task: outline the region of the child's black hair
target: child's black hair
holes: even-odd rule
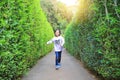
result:
[[[54,35],[57,30],[59,31],[59,37],[61,34],[61,30],[60,29],[56,29],[55,31],[54,29]],[[56,35],[55,34],[55,36],[56,36]]]

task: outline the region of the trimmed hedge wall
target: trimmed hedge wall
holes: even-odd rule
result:
[[[43,56],[52,49],[52,45],[50,46],[46,46],[46,42],[51,38],[53,37],[53,32],[52,28],[48,22],[40,6],[40,1],[38,0],[1,0],[0,3],[0,80],[17,80],[31,67],[36,63],[39,58]]]
[[[76,15],[72,22],[69,24],[65,32],[66,47],[69,52],[73,55],[79,58],[86,66],[95,71],[100,75],[106,80],[119,80],[120,78],[120,36],[120,21],[116,14],[114,14],[114,13],[116,9],[120,10],[120,6],[120,4],[118,4],[119,7],[115,7],[113,9],[112,1],[108,1],[109,5],[109,7],[107,3],[108,9],[108,11],[110,15],[108,16],[104,11],[105,7],[102,5],[104,4],[102,0],[94,0],[94,3],[90,4],[90,2],[93,0],[82,0],[82,2],[80,6],[79,5],[79,10]],[[116,12],[120,14],[120,12]],[[82,5],[82,10],[81,8]],[[107,17],[105,16],[107,15]],[[85,4],[87,5],[84,5]]]

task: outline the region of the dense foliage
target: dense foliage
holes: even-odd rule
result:
[[[120,1],[118,0],[80,0],[80,3],[79,10],[73,20],[69,25],[65,33],[66,43],[66,47],[69,52],[80,59],[83,62],[91,69],[95,71],[105,79],[108,80],[119,80],[120,78],[120,36]]]
[[[48,46],[48,47],[45,45],[49,38],[50,39],[53,35],[53,33],[52,28],[49,23],[48,23],[40,6],[40,1],[38,0],[1,0],[0,3],[0,80],[18,80],[22,75],[24,73],[31,67],[35,64],[38,59],[43,56],[49,51],[51,50],[52,46]]]
[[[70,21],[71,21],[72,17],[72,11],[69,9],[68,9],[66,5],[56,0],[41,0],[41,4],[42,8],[44,11],[50,24],[51,24],[54,30],[59,29],[63,30],[61,31],[63,32]]]

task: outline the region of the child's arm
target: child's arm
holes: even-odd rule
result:
[[[53,41],[53,39],[52,39],[48,41],[47,44],[51,44]]]
[[[63,37],[61,38],[62,40],[61,46],[63,46],[65,42],[64,38]]]

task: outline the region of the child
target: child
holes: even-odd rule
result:
[[[58,28],[55,32],[55,37],[54,37],[49,41],[46,43],[49,44],[54,43],[55,55],[56,55],[55,60],[56,69],[59,69],[61,66],[60,61],[61,63],[61,55],[64,43],[64,39],[61,35],[60,29],[59,31]]]

